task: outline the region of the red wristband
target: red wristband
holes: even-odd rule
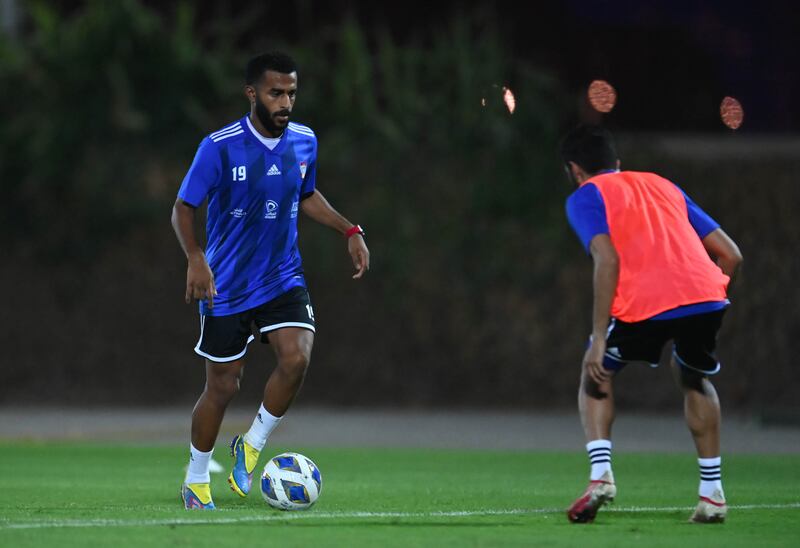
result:
[[[354,225],[354,226],[347,230],[345,234],[346,239],[348,239],[353,236],[353,235],[358,234],[364,235],[364,230],[359,226],[361,225]]]

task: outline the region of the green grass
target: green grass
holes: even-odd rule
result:
[[[585,543],[590,546],[797,546],[800,538],[800,456],[728,456],[723,465],[726,493],[732,506],[727,524],[702,526],[685,523],[695,501],[697,481],[696,462],[691,455],[615,454],[614,466],[619,492],[615,506],[603,511],[593,525],[568,524],[563,509],[584,489],[588,464],[584,453],[552,453],[354,449],[299,449],[317,462],[323,474],[323,492],[317,506],[306,512],[282,513],[267,507],[257,491],[240,500],[228,488],[223,473],[212,477],[217,512],[185,512],[177,495],[188,451],[182,447],[129,445],[4,443],[0,445],[0,546],[137,546],[382,546],[575,546]],[[225,465],[229,464],[221,446],[215,456]],[[269,448],[270,455],[283,448]]]

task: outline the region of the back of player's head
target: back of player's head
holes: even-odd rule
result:
[[[592,125],[581,125],[568,133],[561,143],[560,152],[565,165],[572,161],[589,174],[593,174],[606,169],[616,169],[618,157],[613,136],[608,130],[600,126]]]
[[[256,83],[266,71],[273,71],[285,74],[289,74],[298,70],[295,62],[288,54],[278,51],[272,51],[254,57],[248,61],[245,74],[245,84],[252,85]]]

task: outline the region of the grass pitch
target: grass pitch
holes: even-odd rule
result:
[[[112,546],[116,548],[150,546],[282,546],[576,546],[797,546],[800,541],[800,456],[726,456],[723,462],[723,476],[730,507],[728,522],[722,525],[698,525],[686,523],[696,500],[697,476],[696,461],[693,455],[614,454],[614,468],[619,491],[616,503],[602,511],[593,525],[572,525],[566,519],[564,510],[585,488],[588,465],[584,453],[552,453],[421,450],[327,449],[267,447],[261,460],[287,449],[302,452],[319,464],[323,477],[322,495],[310,511],[288,513],[270,509],[256,490],[242,500],[228,489],[225,473],[211,476],[217,512],[183,511],[178,493],[187,456],[186,447],[63,443],[54,444],[1,443],[0,452],[0,546]],[[225,447],[216,449],[216,459],[228,467]]]

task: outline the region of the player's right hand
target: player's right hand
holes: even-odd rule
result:
[[[187,271],[187,279],[185,297],[185,301],[188,305],[193,299],[197,300],[208,299],[208,307],[213,309],[213,299],[217,292],[215,285],[213,273],[203,255],[199,255],[189,259]]]
[[[363,237],[361,234],[356,234],[348,239],[348,250],[351,256],[356,272],[352,277],[354,279],[360,279],[369,268],[370,266],[370,254]]]
[[[593,339],[583,358],[583,367],[585,372],[593,382],[599,385],[610,379],[613,374],[603,366],[603,361],[606,348],[605,340],[603,337],[593,338]]]

